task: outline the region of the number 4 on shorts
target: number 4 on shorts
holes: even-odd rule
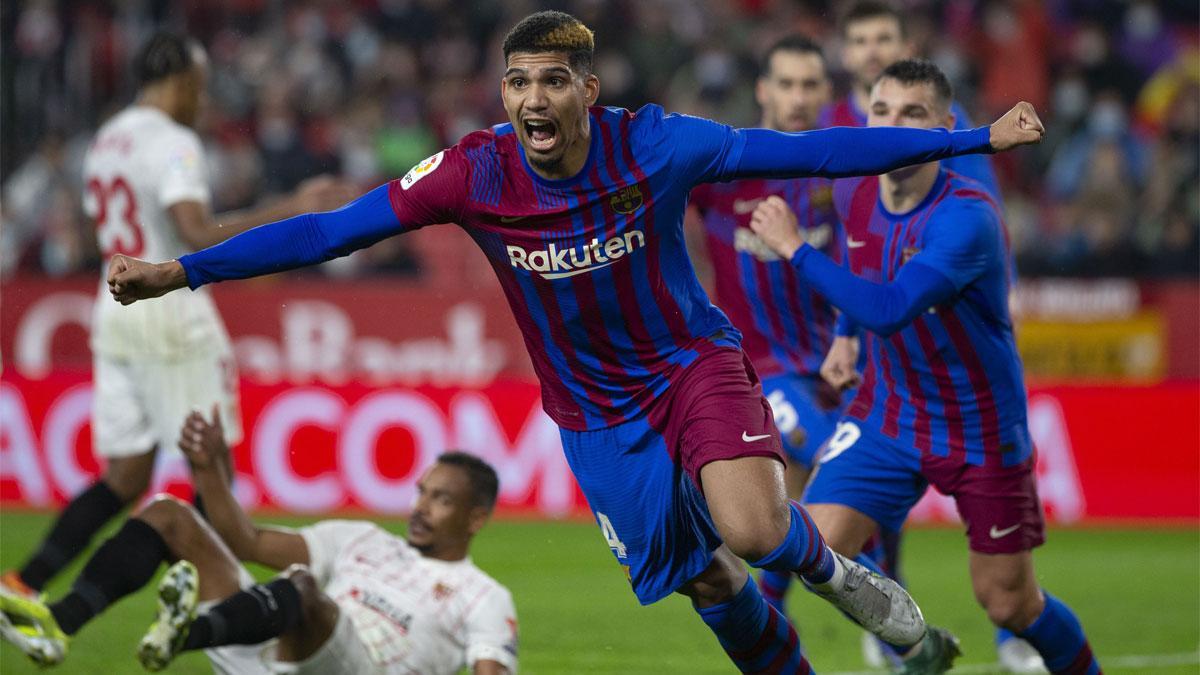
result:
[[[625,545],[618,537],[609,518],[604,514],[600,512],[596,512],[596,516],[606,542],[619,558],[623,559],[627,557],[627,550]]]

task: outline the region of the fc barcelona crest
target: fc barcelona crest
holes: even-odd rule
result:
[[[822,186],[810,191],[810,202],[813,207],[819,209],[824,209],[830,207],[833,202],[832,188],[828,185],[822,185]]]
[[[616,194],[610,198],[610,205],[615,212],[628,215],[634,212],[643,205],[643,197],[639,185],[629,185],[622,189]]]
[[[902,252],[902,264],[906,263],[913,257],[920,252],[921,249],[914,247],[905,247]]]

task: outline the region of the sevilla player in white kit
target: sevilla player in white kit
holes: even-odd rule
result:
[[[158,448],[173,448],[177,431],[190,410],[219,406],[226,423],[227,442],[234,444],[242,439],[230,340],[208,293],[177,294],[161,302],[121,307],[102,288],[94,309],[91,342],[94,359],[94,405],[92,426],[95,452],[107,460],[104,476],[71,500],[38,550],[21,569],[5,572],[1,582],[11,591],[35,593],[86,547],[94,533],[119,511],[142,495],[149,485]],[[172,34],[157,34],[143,46],[134,64],[140,87],[137,100],[102,126],[85,156],[83,205],[94,222],[105,269],[114,254],[132,254],[167,260],[210,246],[252,227],[313,209],[337,206],[354,194],[327,177],[308,182],[291,196],[265,208],[213,217],[202,141],[192,129],[203,102],[207,73],[206,56],[198,43]]]
[[[140,643],[137,656],[148,670],[161,670],[181,651],[204,649],[217,672],[241,675],[280,672],[320,675],[380,675],[457,673],[464,665],[479,675],[517,672],[517,622],[510,592],[473,564],[468,556],[470,541],[490,517],[499,487],[494,469],[478,458],[462,453],[446,453],[422,475],[406,539],[400,538],[367,521],[327,520],[296,531],[255,526],[241,509],[229,489],[229,455],[215,410],[212,424],[195,412],[186,422],[180,443],[192,467],[195,485],[208,506],[209,523],[193,507],[169,497],[160,498],[138,512],[90,558],[69,594],[50,604],[0,592],[0,634],[43,666],[63,661],[70,637],[108,606],[150,582],[163,562],[175,561],[159,584],[159,616]],[[256,562],[285,572],[268,583],[255,584],[238,560]]]

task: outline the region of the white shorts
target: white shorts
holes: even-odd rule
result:
[[[333,632],[317,652],[302,662],[285,662],[274,660],[268,660],[269,672],[280,675],[384,675],[385,669],[374,662],[366,646],[359,637],[356,629],[347,612],[343,610],[339,612],[336,626]]]
[[[197,409],[209,420],[214,403],[219,406],[227,444],[234,445],[242,440],[241,416],[237,392],[237,376],[232,354],[223,350],[184,360],[128,359],[96,354],[93,361],[93,428],[94,450],[98,455],[108,458],[143,454],[157,446],[161,452],[176,451],[181,427],[188,414]]]
[[[335,630],[317,652],[303,662],[284,662],[275,659],[277,639],[255,645],[232,645],[205,650],[215,673],[219,675],[384,675],[387,671],[372,660],[367,648],[359,638],[353,623],[344,611],[340,613]]]

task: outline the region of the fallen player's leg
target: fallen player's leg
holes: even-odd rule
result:
[[[239,590],[240,565],[219,537],[191,506],[171,497],[160,497],[130,517],[117,533],[100,545],[85,565],[70,592],[55,602],[46,603],[0,590],[0,610],[4,614],[0,634],[34,660],[44,664],[61,662],[66,656],[69,639],[113,603],[143,587],[151,581],[163,562],[187,559],[197,571],[196,600],[204,600],[225,597]]]
[[[332,675],[353,675],[374,670],[372,658],[346,613],[323,591],[308,568],[302,565],[292,565],[278,577],[266,583],[256,584],[237,592],[195,617],[180,639],[181,633],[167,633],[165,638],[153,636],[155,626],[143,639],[143,645],[152,642],[169,650],[150,654],[154,660],[142,660],[149,669],[159,669],[184,650],[208,650],[234,645],[256,645],[276,639],[273,648],[265,653],[267,660],[287,665],[287,671],[295,674]]]

